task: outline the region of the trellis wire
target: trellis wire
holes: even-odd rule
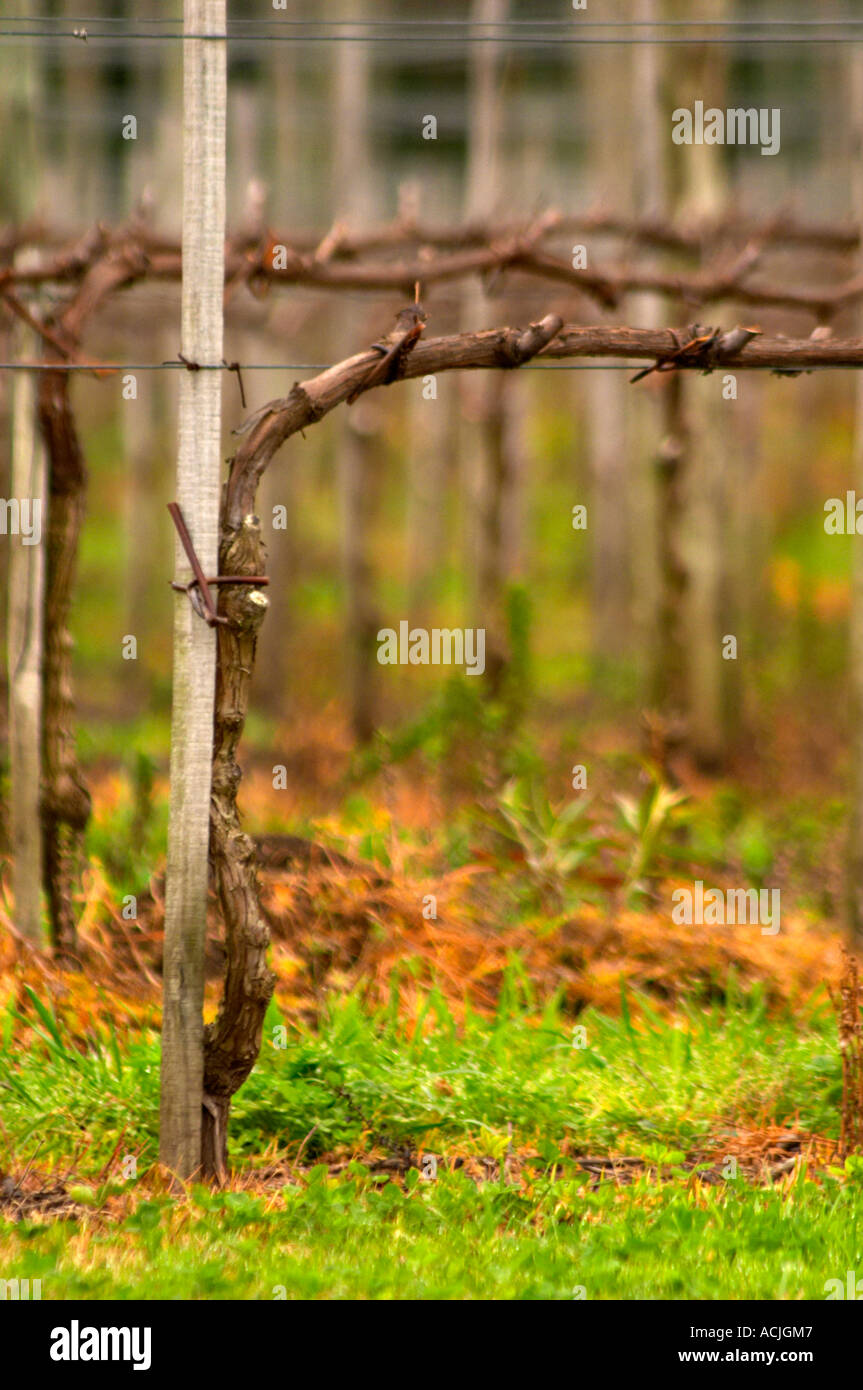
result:
[[[529,27],[553,27],[570,29],[572,21],[582,28],[649,30],[683,28],[740,29],[853,28],[863,26],[863,20],[848,17],[826,18],[788,18],[692,20],[680,19],[641,21],[602,21],[582,19],[538,18],[509,18],[501,20],[397,18],[378,20],[358,19],[295,19],[281,17],[264,19],[245,18],[229,21],[229,26],[234,25],[248,28],[281,27],[333,29],[382,28],[523,29]],[[96,23],[121,25],[127,23],[183,26],[182,18],[107,16],[29,16],[4,16],[5,23],[76,24]]]
[[[86,24],[142,24],[182,25],[181,19],[128,19],[119,17],[7,16],[2,22],[12,25],[82,26],[69,28],[0,28],[0,38],[71,38],[80,41],[111,39],[184,42],[188,40],[309,43],[404,43],[412,32],[425,43],[522,43],[539,47],[552,44],[611,45],[659,45],[844,43],[861,41],[861,19],[766,20],[622,22],[541,19],[480,22],[469,20],[345,20],[341,21],[276,19],[235,21],[221,34],[150,31],[87,29]],[[604,38],[580,33],[587,28],[605,30],[708,29],[729,31],[716,35],[685,36],[644,34],[622,37],[618,32]],[[275,33],[273,26],[296,30],[351,29],[351,33]],[[530,29],[557,28],[554,34],[531,33]],[[245,32],[266,26],[267,33]],[[475,33],[478,28],[494,29],[488,33]],[[403,32],[380,33],[385,28]]]

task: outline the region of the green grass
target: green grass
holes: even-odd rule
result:
[[[540,1147],[548,1163],[559,1159],[562,1142],[581,1149],[616,1150],[647,1157],[697,1144],[721,1123],[791,1122],[827,1135],[836,1132],[841,1076],[834,1022],[826,1007],[812,1012],[804,1024],[766,1017],[757,991],[727,1008],[692,1006],[673,1021],[662,1020],[639,1000],[639,1021],[584,1012],[575,1023],[552,1003],[539,1015],[523,998],[525,983],[513,967],[497,1018],[489,1020],[471,1015],[457,1028],[442,996],[430,993],[411,1038],[392,1012],[370,1016],[352,996],[335,1004],[319,1031],[287,1029],[287,1046],[280,1048],[282,1019],[275,1005],[269,1011],[260,1061],[233,1103],[231,1133],[234,1158],[251,1159],[270,1143],[289,1152],[314,1129],[305,1157],[364,1144],[444,1146],[462,1153],[493,1153],[511,1123],[520,1143]],[[92,1027],[78,1052],[40,1001],[43,1018],[30,1013],[40,1041],[24,1050],[14,1048],[9,1014],[1,1087],[5,1141],[17,1154],[35,1133],[63,1164],[81,1148],[90,1172],[103,1168],[125,1122],[128,1152],[138,1147],[146,1164],[155,1154],[159,1052],[155,1033],[124,1038]]]
[[[737,1127],[774,1122],[836,1135],[840,1074],[834,1023],[826,1007],[811,1008],[805,1018],[769,1018],[757,993],[709,1009],[694,1000],[670,1021],[651,1013],[640,1000],[626,1001],[620,1019],[587,1012],[574,1021],[553,1004],[539,1011],[515,962],[496,1018],[455,1021],[441,996],[431,992],[411,1033],[398,1021],[396,986],[391,1010],[371,1016],[356,997],[338,1001],[318,1030],[287,1028],[287,1046],[275,1047],[283,1021],[271,1007],[260,1063],[234,1102],[231,1160],[253,1189],[214,1193],[197,1186],[182,1200],[161,1195],[146,1172],[156,1153],[159,1042],[150,1030],[124,1035],[98,1024],[74,1043],[52,1010],[31,994],[24,1009],[37,1034],[25,1050],[13,1043],[21,1021],[7,1010],[0,1061],[4,1169],[19,1173],[32,1155],[38,1170],[76,1165],[72,1191],[87,1213],[74,1223],[0,1222],[0,1265],[5,1277],[42,1278],[44,1298],[272,1298],[283,1288],[287,1297],[573,1298],[581,1286],[588,1298],[821,1298],[825,1281],[863,1265],[863,1166],[858,1160],[782,1191],[738,1178],[707,1188],[680,1165]],[[643,1175],[631,1187],[590,1190],[573,1154],[619,1152],[667,1165],[665,1182]],[[435,1179],[411,1171],[403,1187],[356,1161],[336,1177],[316,1157],[384,1154],[406,1144],[440,1157]],[[520,1183],[481,1182],[447,1166],[456,1158],[502,1157],[511,1139],[523,1163]],[[123,1182],[118,1161],[129,1152],[138,1156],[139,1178]],[[285,1176],[256,1186],[256,1168],[278,1161]],[[104,1175],[119,1139],[118,1159]]]
[[[46,1229],[28,1225],[11,1237],[0,1231],[2,1266],[19,1277],[42,1278],[42,1298],[543,1298],[823,1299],[825,1282],[863,1264],[860,1184],[823,1188],[805,1182],[788,1195],[739,1187],[728,1195],[712,1189],[698,1200],[671,1184],[661,1189],[647,1179],[622,1192],[607,1184],[588,1194],[573,1180],[538,1180],[528,1194],[495,1183],[480,1187],[456,1172],[427,1182],[416,1173],[405,1191],[392,1182],[377,1185],[359,1168],[349,1176],[331,1180],[321,1167],[304,1184],[284,1187],[274,1210],[246,1193],[214,1194],[195,1188],[186,1202],[146,1201],[122,1224],[105,1230],[96,1223],[65,1223]]]

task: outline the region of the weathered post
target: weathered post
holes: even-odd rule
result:
[[[725,526],[727,506],[724,482],[728,468],[728,437],[733,427],[729,404],[721,397],[717,377],[685,383],[681,404],[688,417],[689,448],[679,473],[683,497],[683,559],[688,577],[685,595],[686,693],[686,741],[694,757],[703,770],[718,770],[725,754],[723,683],[728,671],[722,656],[724,636],[729,630],[725,576]],[[715,217],[724,203],[726,188],[720,146],[686,146],[678,150],[683,214],[697,218]],[[688,107],[704,92],[711,92],[718,102],[727,85],[727,57],[721,47],[708,47],[687,66],[687,78],[679,86],[681,104]],[[705,13],[716,22],[726,15],[725,0],[710,0]]]
[[[165,1167],[184,1180],[200,1168],[203,1083],[203,999],[216,646],[215,632],[194,612],[186,594],[175,597],[173,698],[163,991],[160,1158]],[[225,198],[226,43],[217,40],[187,37],[184,46],[182,353],[186,361],[207,367],[222,361]],[[184,372],[180,391],[177,496],[205,575],[217,574],[220,473],[221,378],[218,370]],[[225,34],[226,0],[184,0],[184,34]],[[178,582],[188,582],[192,576],[187,559],[178,541],[175,564]]]
[[[857,535],[853,537],[851,633],[852,754],[851,805],[847,873],[847,910],[852,941],[859,943],[863,938],[863,555]],[[863,53],[854,49],[851,59],[852,194],[854,217],[863,229],[863,95]],[[859,495],[863,493],[863,373],[858,373],[856,379],[856,412],[853,449],[853,486]]]
[[[622,371],[606,370],[573,375],[587,377],[584,403],[591,488],[589,535],[591,542],[591,609],[593,658],[600,667],[620,659],[628,651],[631,632],[630,585],[632,538],[638,521],[627,513],[633,492],[626,446],[626,415],[635,397]],[[592,59],[590,49],[582,76],[591,121],[589,167],[594,202],[619,209],[626,215],[633,182],[632,158],[626,146],[631,127],[628,101],[631,79],[626,49],[609,50],[600,63]],[[607,9],[609,22],[626,18],[621,0],[617,0]],[[576,81],[582,74],[578,44],[573,50],[577,58]],[[639,113],[639,130],[648,119],[648,113]]]
[[[12,391],[12,447],[10,503],[19,509],[18,533],[11,541],[8,606],[8,652],[10,784],[10,814],[14,867],[15,923],[20,934],[37,945],[41,942],[42,833],[40,814],[41,765],[41,727],[42,611],[44,582],[43,511],[46,499],[45,453],[37,427],[35,379],[29,371],[15,375]],[[27,331],[26,350],[35,354],[35,335]],[[16,335],[22,347],[26,346],[24,332]]]
[[[345,417],[340,438],[338,465],[341,518],[341,559],[345,601],[347,680],[351,727],[358,743],[370,741],[376,724],[376,682],[375,635],[381,623],[377,619],[371,536],[380,481],[380,444],[374,428],[374,409],[365,401]],[[370,126],[371,61],[368,44],[346,41],[336,46],[334,77],[334,111],[338,137],[335,141],[333,179],[337,199],[336,216],[366,223],[375,197],[371,177],[373,166]],[[357,340],[366,312],[347,305],[340,317],[340,330],[348,341]],[[364,19],[364,6],[342,5],[342,15]],[[345,29],[344,39],[361,37],[363,29]]]
[[[645,683],[648,702],[661,703],[667,655],[660,642],[662,623],[661,608],[672,599],[663,588],[661,553],[670,543],[660,505],[669,460],[662,449],[658,458],[654,441],[663,428],[665,409],[657,392],[635,392],[628,388],[625,424],[625,451],[631,462],[628,477],[632,629],[647,676]],[[654,44],[636,44],[631,49],[631,92],[628,114],[631,125],[639,130],[639,152],[632,166],[632,205],[643,217],[659,219],[667,206],[669,165],[665,106],[662,96],[664,68],[662,47]],[[637,326],[652,327],[664,322],[665,307],[660,296],[642,293],[627,298],[626,320]],[[637,0],[634,17],[640,24],[654,25],[659,17],[658,0]],[[649,536],[651,543],[645,544],[642,537]]]
[[[496,373],[466,385],[462,400],[475,428],[463,441],[469,457],[475,452],[475,462],[462,464],[469,474],[476,559],[476,602],[481,621],[487,630],[486,672],[490,693],[499,694],[510,657],[506,627],[506,587],[511,575],[517,509],[515,504],[521,460],[516,397],[525,384]],[[501,91],[500,44],[490,41],[475,45],[470,54],[470,109],[467,157],[465,210],[468,221],[491,219],[501,192],[501,134],[504,114]],[[508,18],[509,0],[474,0],[470,15],[479,33],[492,40],[488,25],[498,26]],[[466,297],[466,322],[471,329],[489,325],[495,318],[481,285],[471,285]]]

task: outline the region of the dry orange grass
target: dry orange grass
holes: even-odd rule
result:
[[[759,982],[771,1004],[795,1003],[809,996],[823,982],[838,977],[842,962],[839,936],[809,923],[802,914],[786,915],[777,937],[762,936],[757,927],[679,927],[658,912],[603,912],[591,906],[556,925],[542,921],[502,924],[478,906],[489,892],[475,892],[480,871],[474,867],[436,881],[404,879],[375,886],[354,877],[324,871],[313,876],[285,875],[265,886],[265,902],[272,918],[279,999],[290,1008],[306,1011],[331,988],[363,988],[377,1003],[386,999],[394,970],[400,973],[403,994],[422,993],[434,982],[456,1009],[467,999],[475,1009],[494,1009],[509,959],[517,952],[540,998],[560,989],[574,1011],[590,1004],[612,1013],[619,1008],[621,983],[648,994],[659,1004],[673,1005],[681,993],[699,985],[714,994],[722,993],[733,968],[742,987]],[[437,921],[423,916],[423,903],[429,894],[437,896]]]
[[[458,1016],[466,1004],[479,1011],[494,1010],[511,957],[517,954],[539,1001],[559,990],[573,1012],[590,1005],[611,1013],[620,1008],[621,984],[649,996],[654,1006],[672,1008],[681,995],[699,987],[713,997],[722,996],[732,969],[742,989],[758,982],[771,1006],[800,1004],[822,984],[838,980],[842,970],[842,941],[837,932],[798,913],[786,913],[777,936],[762,936],[757,926],[718,927],[674,925],[666,913],[585,907],[562,920],[506,921],[505,896],[490,866],[473,865],[436,877],[413,877],[400,865],[386,872],[362,865],[353,870],[322,865],[262,874],[262,900],[271,925],[277,1001],[291,1016],[314,1020],[330,993],[359,989],[372,1005],[386,1002],[395,973],[406,1017],[411,1017],[431,984],[437,985]],[[87,875],[87,897],[81,923],[82,974],[60,973],[47,954],[34,950],[13,933],[10,905],[0,903],[0,1003],[21,1002],[25,983],[71,1007],[79,1023],[110,1012],[118,1022],[158,1022],[163,918],[160,893],[139,904],[139,922],[123,922],[97,865]],[[208,948],[207,1012],[210,1017],[218,1000],[223,955],[214,911]],[[672,884],[667,884],[661,900],[670,902]]]

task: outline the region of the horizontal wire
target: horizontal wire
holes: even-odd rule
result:
[[[850,27],[863,25],[863,19],[840,18],[790,19],[783,18],[710,20],[607,21],[550,18],[489,20],[436,18],[432,19],[407,18],[378,20],[354,19],[335,20],[274,18],[229,20],[228,25],[252,27],[381,28],[431,27],[516,29],[530,26],[568,28],[575,22],[579,28],[625,29],[710,28],[716,29],[741,28],[775,28]],[[182,27],[183,18],[90,16],[74,17],[63,16],[4,16],[4,23],[85,24],[161,24]]]
[[[691,46],[749,44],[763,45],[832,44],[861,42],[863,35],[849,32],[845,34],[804,33],[787,35],[742,33],[737,35],[705,37],[585,37],[567,34],[550,37],[538,35],[518,36],[455,34],[451,36],[416,35],[425,45],[484,44],[543,47],[550,46]],[[87,42],[100,39],[146,41],[189,41],[265,43],[284,42],[296,45],[318,43],[404,44],[412,41],[409,35],[349,34],[315,34],[171,33],[102,32],[86,30],[0,30],[0,39],[32,38],[54,40],[66,38]]]

